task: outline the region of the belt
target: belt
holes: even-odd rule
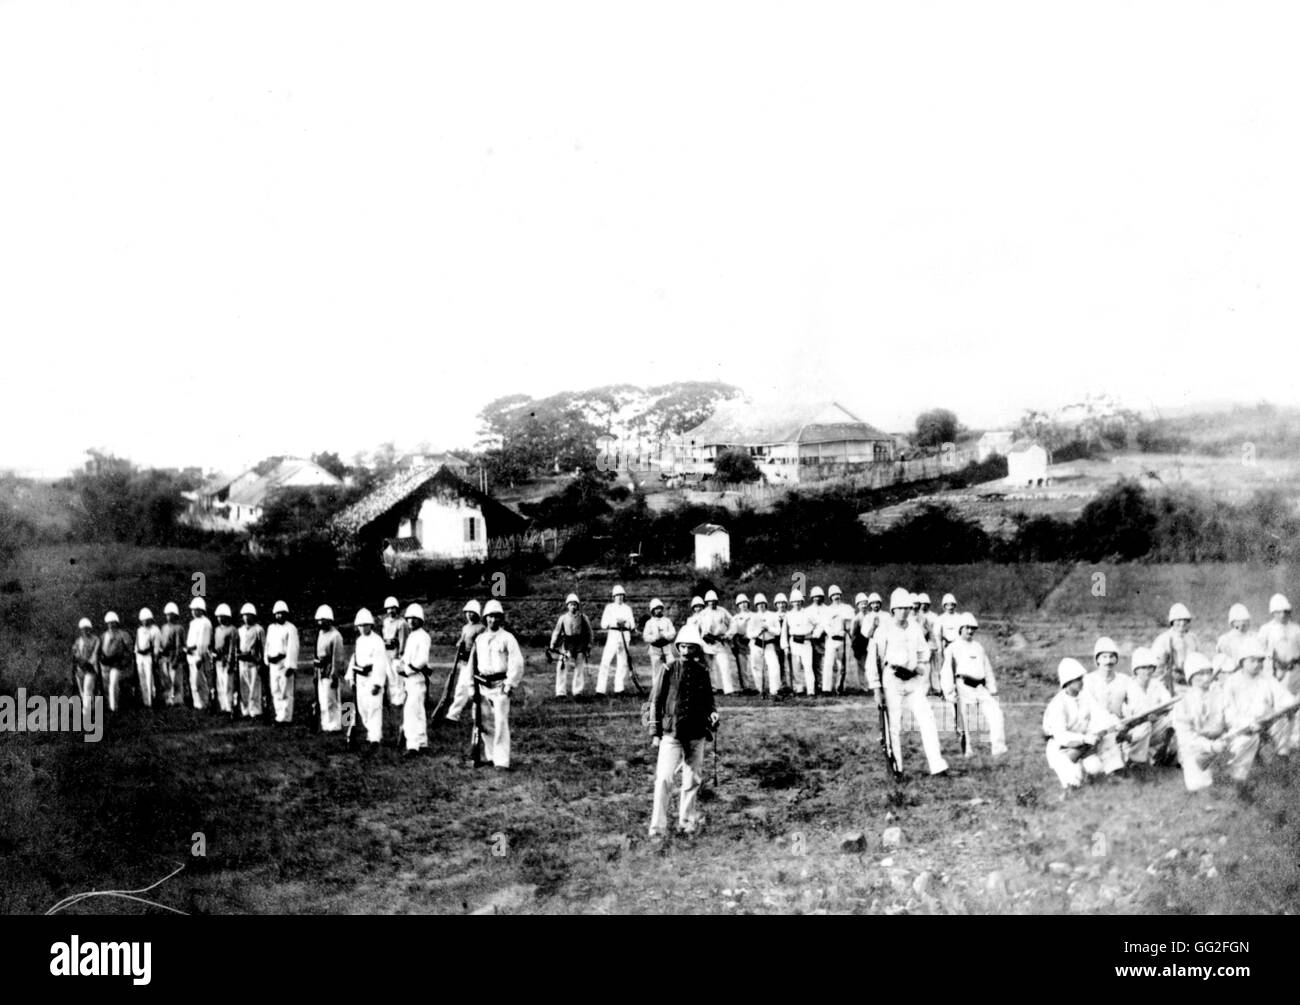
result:
[[[791,638],[796,643],[802,644],[807,639],[807,635],[792,635]]]
[[[843,641],[845,636],[841,635],[833,635],[828,637],[834,641]]]
[[[969,687],[974,688],[986,685],[986,681],[983,679],[977,679],[965,676],[966,675],[959,675],[961,680]]]
[[[897,665],[890,665],[891,671],[899,678],[903,680],[907,680],[919,675],[921,671]]]
[[[475,675],[475,679],[482,684],[490,686],[503,682],[509,675],[505,672],[485,675]]]

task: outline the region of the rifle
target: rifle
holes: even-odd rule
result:
[[[469,670],[472,686],[472,723],[470,756],[474,767],[480,766],[483,762],[481,691],[477,668],[476,649],[470,653],[467,669]]]
[[[1183,699],[1181,695],[1168,702],[1155,707],[1147,711],[1120,721],[1117,725],[1111,726],[1098,731],[1099,736],[1114,732],[1118,741],[1124,739],[1133,728],[1145,722],[1155,719],[1171,709]]]
[[[885,670],[881,668],[878,684],[880,691],[880,703],[878,708],[880,719],[881,741],[881,747],[886,759],[895,782],[901,781],[902,773],[893,745],[889,722],[888,700],[884,685],[883,675]]]
[[[628,665],[628,674],[632,679],[639,696],[644,697],[646,693],[638,678],[635,668],[627,637],[627,629],[620,627],[619,630],[624,652]]]
[[[1300,701],[1295,701],[1285,707],[1263,716],[1253,722],[1246,725],[1237,727],[1224,735],[1221,739],[1230,740],[1242,735],[1253,732],[1262,732],[1275,722],[1283,718],[1288,717],[1300,710]]]
[[[955,723],[963,756],[970,757],[973,753],[972,745],[969,735],[961,694],[957,687],[956,681],[954,681],[954,693]]]

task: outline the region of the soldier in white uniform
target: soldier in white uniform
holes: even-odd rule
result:
[[[190,602],[191,620],[188,626],[185,642],[185,649],[190,677],[190,687],[193,704],[196,709],[215,708],[212,698],[213,674],[212,662],[213,624],[206,614],[206,603],[203,597],[195,597]]]
[[[742,592],[736,596],[736,612],[731,615],[730,627],[727,632],[726,643],[736,669],[737,682],[743,693],[761,693],[762,689],[761,675],[762,671],[761,667],[752,667],[749,656],[748,625],[754,616],[751,610],[748,596]]]
[[[1231,606],[1228,616],[1230,630],[1219,637],[1216,643],[1213,664],[1216,674],[1224,672],[1230,673],[1235,672],[1246,646],[1252,639],[1252,635],[1249,631],[1251,619],[1247,608],[1242,604],[1236,603]]]
[[[875,639],[880,655],[881,671],[870,680],[877,706],[886,703],[893,748],[900,773],[902,769],[902,711],[905,704],[909,707],[920,734],[930,773],[935,776],[947,772],[948,765],[941,753],[939,737],[927,694],[929,659],[929,646],[919,625],[910,622],[911,596],[906,590],[896,588],[891,595],[891,619],[877,630]]]
[[[81,700],[83,717],[87,717],[92,715],[101,668],[99,662],[100,637],[95,633],[93,624],[89,618],[82,617],[78,625],[78,635],[72,648],[74,679],[78,694]]]
[[[854,622],[854,609],[842,601],[842,594],[838,586],[832,585],[827,592],[829,602],[815,631],[815,638],[820,637],[824,644],[822,668],[822,691],[827,694],[844,694],[847,675],[847,645]]]
[[[737,690],[734,668],[731,659],[729,637],[731,626],[731,615],[719,606],[719,599],[715,590],[708,590],[704,598],[706,606],[697,616],[696,625],[703,641],[706,658],[710,666],[714,668],[723,693],[729,695]]]
[[[1156,659],[1147,647],[1136,647],[1131,658],[1132,678],[1118,712],[1122,720],[1147,712],[1170,702],[1172,697],[1161,681],[1155,676]],[[1133,765],[1164,764],[1172,761],[1173,722],[1171,709],[1154,720],[1138,724],[1129,731],[1127,737],[1117,736],[1126,761]]]
[[[470,655],[473,649],[474,641],[485,629],[481,619],[481,608],[478,601],[471,599],[464,605],[463,612],[466,622],[462,629],[458,641],[452,673],[457,673],[457,680],[454,686],[453,699],[445,714],[445,720],[457,723],[461,713],[473,696],[473,682],[468,668]]]
[[[1117,671],[1119,658],[1117,645],[1108,637],[1101,637],[1094,645],[1094,669],[1086,675],[1084,689],[1094,700],[1116,718],[1120,718],[1121,709],[1129,688],[1133,682],[1130,676]]]
[[[244,718],[261,716],[263,708],[263,700],[261,670],[264,660],[265,632],[261,625],[256,623],[256,607],[251,603],[245,603],[241,608],[242,624],[237,628],[235,644],[237,665],[239,670],[239,703]]]
[[[355,711],[354,727],[358,722],[365,730],[368,742],[366,750],[372,752],[377,750],[382,740],[383,730],[383,696],[389,672],[388,651],[381,636],[374,632],[374,617],[368,609],[362,608],[353,621],[359,632],[346,678],[354,693]]]
[[[136,633],[135,660],[140,698],[144,708],[151,709],[154,701],[155,664],[161,645],[161,632],[154,622],[150,608],[142,608],[139,614],[139,626]]]
[[[789,613],[789,603],[785,594],[778,592],[773,599],[775,617],[777,622],[779,634],[778,657],[781,667],[782,687],[788,691],[793,691],[793,675],[791,671],[791,657],[786,623]]]
[[[228,604],[222,603],[217,606],[215,613],[218,621],[213,633],[213,660],[216,683],[216,700],[221,712],[233,716],[239,692],[238,629],[232,622],[232,611]]]
[[[1291,606],[1285,595],[1275,594],[1269,604],[1270,621],[1261,626],[1258,637],[1266,653],[1265,671],[1280,680],[1292,695],[1300,697],[1300,627],[1291,620]],[[1292,717],[1291,747],[1300,746],[1300,716]]]
[[[1229,742],[1229,773],[1235,782],[1246,782],[1261,745],[1261,730],[1254,724],[1261,718],[1295,705],[1297,700],[1283,684],[1273,676],[1263,673],[1267,650],[1257,641],[1242,654],[1239,671],[1228,680],[1223,689],[1226,722],[1231,735]],[[1275,721],[1268,729],[1268,734],[1274,745],[1276,757],[1288,757],[1291,750],[1291,723],[1296,717],[1292,716]]]
[[[1120,770],[1123,766],[1123,758],[1114,737],[1115,718],[1084,691],[1084,668],[1078,661],[1067,657],[1058,665],[1058,679],[1060,688],[1045,709],[1042,726],[1046,739],[1046,759],[1065,789],[1081,787],[1085,776],[1095,776]]]
[[[121,706],[121,693],[123,681],[129,686],[134,666],[133,656],[134,638],[122,628],[117,613],[110,611],[105,616],[105,631],[99,638],[99,665],[101,673],[101,683],[108,708],[112,712],[117,712]]]
[[[397,737],[399,743],[401,737],[405,697],[406,679],[399,671],[398,665],[410,631],[407,620],[400,616],[400,603],[396,597],[390,596],[384,600],[384,614],[377,628],[386,648],[389,669],[386,686],[384,718],[386,734]]]
[[[569,667],[573,667],[571,693],[575,697],[585,692],[587,661],[594,635],[589,619],[580,610],[580,599],[576,593],[569,593],[565,600],[566,611],[559,616],[550,638],[549,648],[554,655],[556,663],[555,678],[555,697],[565,697],[570,690]]]
[[[789,655],[792,690],[796,695],[806,693],[810,695],[816,694],[816,668],[813,655],[812,636],[817,626],[817,618],[803,606],[803,596],[797,588],[790,592],[790,609],[784,620],[785,643],[783,647]]]
[[[782,629],[780,620],[775,613],[768,610],[766,596],[758,592],[754,599],[755,611],[747,626],[747,634],[750,646],[750,664],[754,669],[760,693],[774,698],[780,691],[782,685],[780,652]],[[766,690],[763,684],[766,676]]]
[[[942,666],[946,647],[956,641],[959,636],[959,628],[963,615],[958,615],[956,598],[951,592],[944,596],[941,604],[942,612],[935,619],[937,627],[938,656]]]
[[[812,620],[814,628],[808,635],[811,647],[814,685],[807,691],[810,696],[818,693],[818,676],[824,664],[825,648],[825,636],[819,632],[827,612],[825,592],[820,586],[814,586],[809,593],[809,605],[805,609]]]
[[[288,604],[281,599],[273,605],[273,622],[266,630],[265,653],[266,663],[270,666],[271,692],[276,724],[287,724],[292,722],[294,706],[294,686],[300,646],[300,640],[296,626],[288,620]]]
[[[1186,684],[1184,669],[1188,654],[1200,650],[1199,640],[1190,630],[1192,617],[1186,606],[1176,602],[1171,607],[1169,614],[1169,628],[1157,636],[1151,647],[1152,652],[1157,660],[1157,672],[1168,691],[1176,694],[1181,687]]]
[[[855,629],[861,639],[860,646],[864,649],[865,656],[860,667],[863,686],[870,689],[869,680],[880,680],[880,669],[878,648],[874,639],[879,627],[889,619],[890,615],[882,610],[882,597],[873,591],[866,598],[866,610],[858,621]]]
[[[395,663],[404,683],[404,696],[402,730],[406,744],[406,756],[412,756],[428,747],[428,725],[426,705],[430,668],[431,639],[424,627],[424,610],[418,603],[412,603],[406,609],[405,616],[409,629],[400,659]]]
[[[630,652],[628,646],[629,632],[635,629],[635,614],[625,600],[626,594],[622,587],[616,585],[613,589],[611,602],[604,607],[600,626],[607,634],[597,681],[596,693],[603,695],[607,693],[609,672],[612,664],[615,668],[614,690],[617,695],[625,692],[627,674],[630,670]]]
[[[919,624],[923,631],[930,651],[928,679],[929,695],[942,695],[942,686],[940,670],[940,645],[937,616],[931,611],[931,602],[928,594],[923,592],[912,595],[912,616],[911,620]]]
[[[1186,790],[1195,793],[1213,784],[1213,759],[1227,749],[1225,708],[1222,689],[1212,687],[1213,669],[1211,661],[1200,653],[1190,653],[1185,667],[1188,686],[1179,704],[1173,708],[1172,720],[1177,740],[1178,755],[1183,771]]]
[[[650,616],[643,629],[643,639],[648,647],[651,670],[652,688],[656,686],[665,667],[672,659],[671,649],[677,632],[671,620],[665,616],[663,602],[657,598],[653,598],[649,606]]]
[[[340,696],[340,681],[346,670],[343,637],[334,626],[334,615],[331,607],[321,604],[314,615],[317,623],[316,653],[314,666],[318,675],[317,698],[320,714],[320,730],[325,733],[342,732],[342,715]]]
[[[992,756],[996,758],[1007,752],[1004,718],[996,698],[997,684],[990,661],[982,645],[973,639],[979,623],[971,612],[958,615],[959,637],[945,647],[941,677],[945,698],[949,701],[961,700],[967,724],[971,722],[970,709],[977,706],[988,725]],[[971,737],[968,755],[973,752],[974,741]]]
[[[525,667],[523,658],[515,636],[504,627],[504,612],[501,604],[493,598],[484,607],[485,631],[477,636],[470,660],[471,671],[479,685],[480,699],[486,699],[490,719],[485,715],[481,733],[484,758],[491,761],[498,769],[509,770],[511,758],[511,740],[509,728],[510,693],[522,682]],[[621,588],[617,588],[616,598],[622,597]]]

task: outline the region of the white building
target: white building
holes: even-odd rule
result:
[[[300,458],[285,457],[269,459],[235,477],[219,477],[206,484],[192,497],[189,521],[209,529],[229,531],[244,531],[259,520],[274,493],[285,488],[304,487],[341,486],[342,481],[313,461]]]
[[[730,564],[730,541],[728,533],[721,525],[705,523],[694,528],[692,532],[695,540],[695,567],[702,570],[713,569]]]
[[[1008,485],[1019,486],[1042,485],[1047,483],[1047,453],[1044,447],[1035,440],[1026,440],[1014,443],[1007,453],[1008,467],[1008,475],[1006,481]]]
[[[490,539],[522,533],[528,521],[462,480],[446,466],[400,472],[337,516],[332,524],[336,536],[358,547],[371,547],[382,552],[389,567],[414,559],[458,566],[487,559]]]

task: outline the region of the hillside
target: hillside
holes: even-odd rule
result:
[[[1300,454],[1300,409],[1260,403],[1253,406],[1237,405],[1225,410],[1200,411],[1183,414],[1168,412],[1144,424],[1138,434],[1138,443],[1144,450],[1163,453],[1182,452],[1243,459],[1260,459],[1290,458]]]

